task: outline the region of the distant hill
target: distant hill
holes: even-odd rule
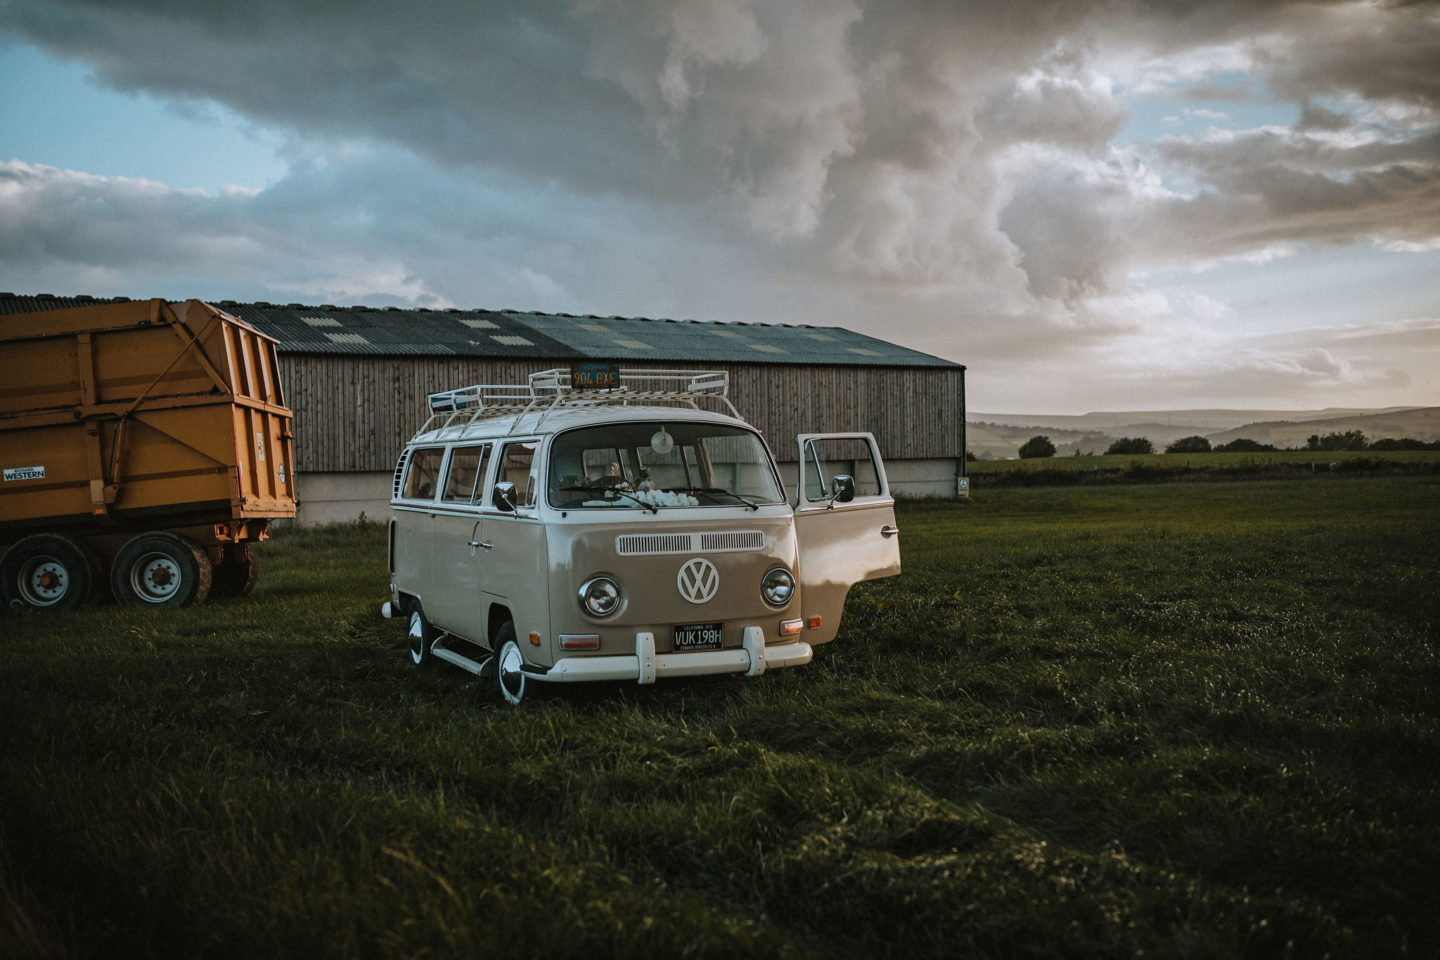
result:
[[[1440,440],[1440,407],[1394,407],[1375,409],[1336,408],[1308,411],[1202,409],[1167,411],[1093,412],[1081,415],[1014,414],[971,412],[967,435],[969,449],[984,459],[1016,458],[1020,444],[1040,433],[1050,437],[1060,456],[1076,453],[1102,453],[1114,440],[1124,436],[1149,438],[1158,450],[1181,437],[1201,435],[1218,445],[1241,437],[1282,447],[1304,447],[1309,436],[1360,430],[1370,440],[1407,437],[1427,441]]]
[[[1298,421],[1288,420],[1252,423],[1208,436],[1213,444],[1224,443],[1237,438],[1251,439],[1281,447],[1304,447],[1309,436],[1360,430],[1370,441],[1385,438],[1411,438],[1429,442],[1440,440],[1440,406],[1394,410],[1375,413]]]
[[[1254,409],[1206,409],[1159,411],[1100,411],[1077,415],[1020,414],[970,412],[970,419],[1010,427],[1043,427],[1079,431],[1104,431],[1110,433],[1140,425],[1160,425],[1167,429],[1192,428],[1188,436],[1203,431],[1217,432],[1255,423],[1268,422],[1325,420],[1357,416],[1379,415],[1417,409],[1412,407],[1390,407],[1386,408],[1329,408],[1307,411],[1289,411]]]
[[[1009,434],[1002,430],[993,429],[984,424],[968,423],[966,429],[966,448],[982,459],[1010,459],[1018,456],[1018,447],[1028,436],[1017,441]]]

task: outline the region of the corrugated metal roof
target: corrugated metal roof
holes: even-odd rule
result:
[[[61,297],[49,294],[19,295],[7,292],[0,292],[0,314],[24,313],[50,309],[60,309],[106,303],[129,302],[131,297],[98,298],[84,295]]]
[[[397,356],[472,356],[529,358],[545,360],[600,360],[638,364],[692,362],[929,367],[955,367],[959,364],[837,327],[756,323],[721,323],[663,319],[581,316],[508,311],[406,309],[353,306],[219,302],[212,305],[242,318],[278,340],[281,352]],[[19,296],[0,292],[0,315],[111,302],[87,297]]]
[[[462,356],[584,358],[564,344],[541,334],[509,315],[487,311],[440,311],[338,306],[279,305],[222,301],[213,305],[240,317],[278,340],[281,352],[359,354],[399,356],[449,355]]]

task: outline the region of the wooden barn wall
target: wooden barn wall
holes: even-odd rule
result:
[[[953,368],[818,367],[739,364],[663,364],[664,369],[726,369],[730,375],[730,399],[745,418],[761,430],[778,461],[796,460],[794,436],[802,432],[872,431],[887,459],[957,458],[962,414],[960,393],[961,371]],[[431,392],[479,383],[523,383],[527,375],[545,367],[545,362],[466,358],[389,358],[358,355],[279,355],[287,402],[294,412],[293,434],[297,469],[311,472],[390,471],[400,450],[425,418],[425,397]]]

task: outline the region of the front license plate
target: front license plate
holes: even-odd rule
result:
[[[721,649],[723,633],[721,624],[678,625],[674,629],[674,640],[673,649],[678,652],[683,651],[716,650]]]

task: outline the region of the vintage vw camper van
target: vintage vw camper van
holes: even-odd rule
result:
[[[429,418],[405,448],[395,470],[388,544],[392,594],[382,613],[408,619],[409,654],[416,665],[440,659],[483,677],[508,702],[518,705],[535,684],[618,679],[647,684],[670,677],[731,673],[751,675],[810,662],[814,646],[835,638],[847,592],[857,582],[899,574],[898,530],[883,465],[870,433],[799,435],[800,468],[792,489],[785,489],[766,443],[729,402],[727,374],[591,366],[538,372],[519,386],[479,385],[430,395]]]

